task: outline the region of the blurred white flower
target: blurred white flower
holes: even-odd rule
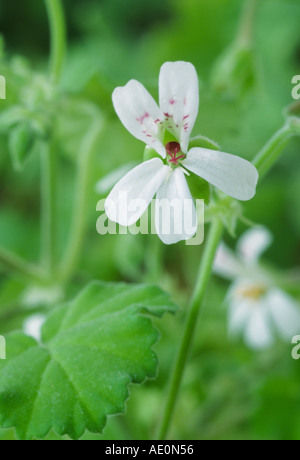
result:
[[[35,314],[26,319],[23,325],[23,330],[25,334],[32,337],[38,341],[42,340],[41,339],[41,330],[46,318],[45,315],[39,314]]]
[[[254,195],[258,178],[257,170],[251,163],[239,157],[219,151],[195,147],[188,150],[190,135],[198,113],[199,99],[198,77],[195,68],[191,63],[179,61],[180,62],[166,62],[161,68],[159,78],[159,107],[141,83],[133,79],[123,87],[116,88],[112,96],[114,107],[121,121],[130,133],[159,154],[161,158],[153,158],[132,169],[117,183],[107,198],[105,208],[107,216],[113,221],[125,226],[133,225],[143,214],[155,195],[159,203],[169,203],[176,199],[176,208],[183,212],[172,212],[159,212],[159,206],[156,207],[156,231],[164,244],[171,244],[193,237],[197,228],[197,218],[195,206],[185,176],[190,170],[228,195],[242,201],[251,199]],[[164,139],[166,130],[173,136],[173,140],[165,144]],[[185,213],[187,201],[190,203],[189,211]],[[139,199],[139,207],[131,204]],[[163,232],[163,228],[170,228],[169,233]],[[120,197],[126,193],[126,202]],[[170,218],[171,225],[164,220]],[[181,231],[174,231],[180,227]]]
[[[269,231],[262,227],[258,227],[247,231],[238,242],[236,255],[222,243],[217,252],[214,264],[214,272],[221,276],[234,281],[229,291],[228,299],[229,305],[229,333],[235,336],[243,335],[246,344],[253,349],[261,349],[269,347],[274,343],[276,335],[289,342],[295,334],[300,333],[300,306],[295,300],[282,290],[278,288],[274,279],[259,263],[260,255],[271,245],[272,237]]]
[[[35,307],[51,305],[58,302],[62,300],[63,296],[63,289],[59,286],[52,286],[48,287],[40,286],[30,286],[22,293],[22,301],[23,305],[29,308],[35,308]]]

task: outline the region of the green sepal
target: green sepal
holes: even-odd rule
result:
[[[187,181],[193,198],[198,199],[204,199],[205,204],[208,205],[210,202],[212,192],[212,188],[210,184],[206,181],[195,174],[189,171],[189,176],[187,176]],[[219,145],[212,140],[206,137],[198,135],[190,139],[189,146],[189,150],[192,148],[204,148],[214,150],[220,150]]]
[[[220,150],[220,146],[217,143],[210,139],[204,136],[198,135],[190,139],[189,145],[189,149],[198,147],[199,148],[204,148],[214,150]]]
[[[236,229],[238,221],[242,221],[247,222],[243,215],[243,207],[241,203],[237,200],[231,197],[216,189],[213,194],[213,198],[209,206],[205,212],[205,218],[206,222],[211,222],[217,217],[221,219],[224,225],[228,232],[232,237],[236,238]]]
[[[162,158],[154,149],[147,145],[146,146],[144,150],[144,154],[143,157],[144,161],[148,161],[154,158],[158,158],[162,159]]]
[[[210,201],[211,195],[211,187],[209,183],[195,174],[189,171],[189,176],[185,176],[187,180],[189,188],[193,198],[196,199],[203,199],[206,205],[208,205]]]

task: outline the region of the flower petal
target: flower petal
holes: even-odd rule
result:
[[[188,153],[186,159],[182,162],[185,167],[194,173],[198,175],[212,184],[228,195],[243,201],[250,200],[255,194],[258,177],[258,173],[255,167],[248,161],[237,156],[213,150],[202,148],[192,148]]]
[[[261,302],[257,302],[257,305],[253,307],[250,319],[246,328],[245,333],[245,341],[247,345],[251,348],[256,349],[263,349],[268,347],[273,344],[274,340],[272,333],[272,327],[269,315],[265,305],[262,300]]]
[[[165,244],[173,244],[183,240],[190,239],[196,233],[197,227],[197,217],[195,205],[186,181],[182,168],[176,168],[158,190],[156,199],[155,220],[157,234]]]
[[[109,219],[124,226],[129,226],[133,224],[142,216],[158,189],[165,179],[170,169],[168,166],[164,165],[162,161],[158,158],[154,158],[137,166],[124,176],[115,186],[105,201],[105,211]]]
[[[247,301],[232,299],[230,299],[230,305],[228,317],[228,331],[231,336],[236,336],[244,332],[248,322],[251,315],[252,306]]]
[[[168,121],[167,125],[167,129],[172,132],[180,143],[183,152],[187,153],[189,138],[197,116],[199,105],[199,89],[197,73],[194,66],[187,62],[180,61],[176,62],[167,62],[161,66],[159,81],[159,93],[160,107]]]
[[[131,80],[123,87],[119,87],[114,90],[112,97],[114,108],[125,128],[134,136],[138,139],[144,142],[155,150],[164,158],[166,157],[166,151],[160,139],[161,124],[164,120],[164,116],[155,101],[142,84],[135,80]]]
[[[272,319],[278,331],[283,339],[290,341],[294,335],[299,334],[300,330],[300,307],[298,303],[284,292],[278,289],[274,289],[267,295],[267,300],[271,314]]]
[[[42,340],[41,339],[41,332],[42,326],[46,320],[46,316],[41,314],[37,314],[33,315],[27,319],[25,321],[23,325],[23,330],[25,334],[34,338],[38,341]]]
[[[216,254],[213,267],[214,272],[220,276],[230,280],[238,278],[247,273],[244,266],[235,254],[223,243],[221,243],[218,248]]]
[[[253,263],[258,261],[261,255],[271,244],[273,239],[272,235],[266,228],[262,227],[257,227],[247,231],[243,235],[239,240],[237,248],[240,255],[245,262],[249,262]]]

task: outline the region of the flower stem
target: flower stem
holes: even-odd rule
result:
[[[7,250],[3,248],[0,248],[0,264],[4,264],[7,269],[20,274],[25,277],[35,281],[39,283],[45,283],[45,278],[42,272],[38,268],[31,264],[26,262],[14,254],[11,253]]]
[[[52,279],[54,276],[56,260],[56,238],[57,234],[56,223],[56,216],[57,212],[56,201],[56,196],[57,154],[54,143],[50,145],[45,145],[41,152],[41,241],[42,261],[48,273],[49,279]]]
[[[259,172],[260,178],[268,172],[277,160],[282,152],[288,141],[291,136],[295,135],[295,133],[291,127],[290,123],[286,123],[282,128],[277,131],[253,160],[253,163]]]
[[[61,0],[45,0],[49,21],[50,28],[51,42],[50,68],[50,72],[53,83],[58,83],[61,73],[64,61],[65,54],[66,48],[66,30],[64,13],[62,5]]]
[[[244,46],[248,46],[252,44],[253,40],[253,34],[255,19],[259,2],[258,0],[246,0],[243,7],[242,16],[241,16],[239,29],[237,37],[237,42]]]
[[[83,142],[79,156],[77,173],[76,188],[74,200],[72,221],[70,234],[66,251],[61,267],[60,274],[62,280],[65,281],[71,277],[76,266],[80,255],[84,238],[86,227],[88,202],[90,187],[89,181],[92,167],[92,161],[95,148],[98,142],[99,136],[103,128],[102,120],[96,119]]]
[[[163,440],[167,435],[172,418],[185,366],[188,356],[197,322],[198,317],[202,306],[205,293],[210,277],[215,254],[223,233],[223,223],[218,219],[213,221],[206,247],[205,247],[193,296],[190,305],[186,321],[182,339],[172,375],[164,414],[159,432],[158,439]],[[253,161],[260,175],[263,176],[274,164],[291,136],[300,135],[300,119],[295,117],[290,117],[282,128],[275,133],[265,146],[258,154]]]
[[[56,240],[57,236],[56,227],[56,213],[57,209],[56,204],[57,166],[57,150],[53,140],[50,140],[48,145],[43,148],[41,154],[41,243],[42,261],[45,265],[48,273],[49,280],[53,279],[55,275],[56,253]],[[64,13],[61,0],[45,0],[48,15],[50,31],[51,50],[50,57],[50,77],[54,85],[58,83],[61,73],[65,54],[66,44],[66,33]]]
[[[190,304],[187,316],[179,350],[175,365],[171,378],[169,390],[165,409],[158,437],[159,440],[163,440],[167,435],[170,426],[184,371],[191,346],[193,337],[197,323],[197,320],[202,307],[206,289],[208,285],[212,269],[215,254],[221,239],[223,231],[223,223],[217,218],[212,224],[201,262],[194,292]]]

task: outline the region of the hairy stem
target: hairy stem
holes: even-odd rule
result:
[[[254,159],[253,163],[259,172],[260,178],[266,174],[276,162],[284,149],[288,141],[292,136],[296,134],[291,127],[289,123],[286,123],[282,128],[277,131],[262,149]]]
[[[57,150],[53,140],[50,139],[49,144],[42,149],[41,156],[41,245],[42,261],[46,268],[50,280],[55,277],[56,265],[56,241],[57,237],[56,220],[57,208],[56,204],[57,170]],[[50,77],[54,85],[57,84],[60,78],[65,54],[66,44],[66,33],[64,13],[61,0],[45,0],[46,7],[49,21],[51,49],[50,56]],[[52,138],[54,133],[51,133]]]
[[[45,283],[45,277],[43,273],[38,268],[31,264],[26,262],[14,254],[11,253],[7,250],[3,248],[0,248],[0,264],[5,266],[5,269],[21,275],[25,277],[35,281],[38,283]]]
[[[163,440],[167,436],[174,411],[182,379],[185,366],[187,361],[198,319],[203,303],[204,298],[211,274],[215,254],[221,239],[223,231],[223,223],[217,218],[212,224],[201,262],[194,292],[190,304],[187,316],[179,350],[171,378],[166,405],[161,425],[159,432],[158,439]]]
[[[90,190],[89,181],[92,165],[93,155],[98,142],[99,136],[102,131],[103,125],[101,121],[96,119],[89,132],[84,139],[79,156],[77,173],[76,188],[74,200],[73,213],[70,234],[66,251],[62,264],[60,272],[62,280],[66,281],[70,277],[71,277],[76,267],[81,252],[85,234],[87,217],[86,217],[88,206],[88,199]]]
[[[223,223],[217,218],[212,225],[201,263],[197,280],[193,296],[190,305],[178,354],[175,364],[170,383],[165,410],[159,432],[158,439],[163,440],[167,436],[177,399],[184,370],[186,364],[197,322],[198,317],[202,306],[205,293],[211,274],[215,254],[223,233]],[[268,172],[278,159],[288,140],[293,136],[300,136],[300,119],[296,117],[289,117],[283,127],[276,132],[254,159],[253,163],[256,167],[261,177]]]
[[[243,45],[248,46],[252,44],[253,40],[253,34],[256,15],[259,3],[259,0],[245,0],[245,4],[244,4],[237,37],[237,42]]]
[[[46,269],[50,280],[53,278],[56,270],[57,230],[56,226],[57,206],[56,200],[57,168],[57,154],[55,145],[45,145],[41,152],[41,254],[42,262]]]
[[[45,0],[49,20],[50,32],[51,43],[50,66],[50,72],[53,83],[57,83],[60,78],[65,56],[66,48],[66,30],[64,13],[62,5],[61,0]]]

